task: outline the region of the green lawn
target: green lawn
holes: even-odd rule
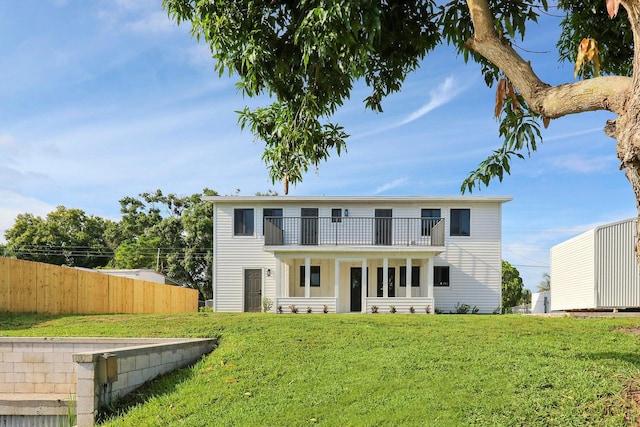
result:
[[[624,391],[640,381],[640,337],[622,329],[640,327],[640,319],[587,319],[510,316],[381,314],[377,315],[295,314],[223,314],[203,313],[186,315],[94,316],[60,317],[0,315],[0,336],[157,336],[221,337],[221,346],[195,366],[160,379],[119,416],[104,423],[110,426],[182,425],[187,426],[294,426],[315,425],[338,426],[464,426],[610,426],[635,425],[638,412]]]

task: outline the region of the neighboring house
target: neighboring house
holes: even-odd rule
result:
[[[597,227],[551,248],[551,311],[589,310],[608,310],[640,307],[640,278],[634,248],[637,229],[637,219],[629,219]]]
[[[550,291],[544,291],[540,292],[536,292],[532,293],[530,313],[534,314],[538,314],[549,313],[551,310],[551,295]]]
[[[92,271],[94,271],[105,274],[116,276],[124,277],[141,280],[158,283],[165,284],[174,284],[164,274],[159,272],[155,270],[147,269],[96,269]]]
[[[509,197],[385,197],[211,196],[204,199],[213,202],[214,242],[213,289],[213,309],[219,312],[261,311],[263,297],[273,302],[273,311],[280,305],[286,313],[293,304],[303,313],[309,306],[313,312],[321,312],[325,306],[331,312],[370,312],[374,305],[381,312],[388,312],[393,305],[398,312],[408,312],[411,306],[416,312],[453,311],[458,303],[477,307],[481,313],[491,313],[501,305],[501,205],[513,199]]]

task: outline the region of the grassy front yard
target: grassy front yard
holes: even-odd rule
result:
[[[186,315],[95,316],[61,317],[0,315],[0,336],[62,336],[221,337],[221,346],[195,366],[159,380],[117,417],[104,423],[110,426],[158,426],[173,425],[196,426],[301,426],[308,425],[345,426],[426,426],[608,426],[635,425],[638,411],[626,392],[640,382],[640,337],[628,331],[640,327],[640,319],[585,319],[512,316],[381,314],[377,315],[271,314],[223,314],[202,313]]]

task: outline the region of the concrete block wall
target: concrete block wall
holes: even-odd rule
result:
[[[104,385],[98,384],[95,373],[98,359],[103,353],[114,353],[118,359],[118,380],[111,385],[114,400],[125,395],[144,383],[160,375],[190,364],[214,349],[217,344],[216,339],[129,339],[99,338],[0,338],[0,425],[12,425],[11,417],[24,420],[24,416],[67,415],[69,399],[76,399],[77,426],[93,426],[97,411],[104,402],[100,402]]]
[[[160,344],[154,344],[122,348],[112,348],[98,351],[75,354],[73,359],[76,363],[77,381],[77,406],[76,410],[78,427],[93,425],[97,413],[101,406],[112,403],[103,401],[106,387],[114,402],[148,381],[158,376],[193,363],[205,354],[210,352],[217,346],[217,340],[213,339],[187,340],[173,340]],[[97,379],[96,371],[98,360],[106,352],[117,356],[118,375],[116,381],[110,385],[100,384]]]

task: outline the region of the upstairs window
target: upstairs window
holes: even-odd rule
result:
[[[320,266],[310,266],[310,287],[320,287]],[[301,264],[300,269],[300,286],[305,288],[305,266]]]
[[[451,209],[450,214],[451,214],[450,223],[450,236],[470,236],[470,209]]]
[[[422,229],[421,236],[431,236],[431,229],[440,221],[441,217],[441,209],[426,208],[421,210],[422,225]]]
[[[338,208],[335,208],[331,210],[332,216],[332,222],[342,222],[342,209]]]
[[[248,209],[234,209],[234,236],[250,236],[254,235],[254,209],[250,208]]]

